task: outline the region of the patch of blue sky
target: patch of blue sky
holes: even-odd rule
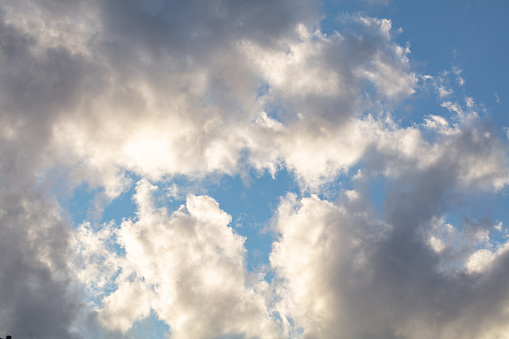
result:
[[[69,211],[69,218],[71,222],[75,225],[79,225],[86,221],[90,220],[91,207],[97,192],[90,188],[88,184],[84,183],[75,188],[71,196],[64,196],[56,195],[59,199],[59,203],[62,207],[64,211]]]
[[[86,182],[79,185],[69,194],[56,194],[60,205],[64,211],[69,211],[69,220],[76,226],[86,222],[90,222],[96,225],[113,221],[118,225],[122,222],[123,218],[130,218],[134,217],[135,207],[132,197],[135,188],[135,184],[140,177],[128,171],[125,176],[131,179],[131,185],[127,187],[127,190],[111,201],[104,196],[104,187],[93,188]]]
[[[509,209],[506,207],[509,206],[509,195],[507,190],[496,194],[492,194],[484,200],[484,204],[486,207],[486,211],[484,212],[489,218],[491,228],[489,234],[491,242],[496,245],[505,243],[507,240],[509,220]]]
[[[292,338],[302,338],[302,337],[304,334],[304,328],[297,326],[296,327],[296,323],[294,319],[290,317],[285,318],[288,322],[290,326],[289,337]]]
[[[134,339],[154,339],[169,338],[171,333],[170,327],[163,321],[159,319],[156,313],[152,311],[149,317],[143,319],[135,322],[132,327],[127,334],[126,337]]]
[[[412,69],[416,74],[436,76],[443,72],[454,68],[461,71],[461,76],[466,93],[475,93],[474,100],[486,108],[488,116],[499,126],[509,126],[509,88],[506,83],[509,76],[509,67],[499,67],[506,64],[505,60],[509,50],[509,45],[504,44],[509,25],[506,15],[509,10],[509,2],[499,1],[466,1],[462,0],[440,1],[411,1],[399,0],[377,1],[332,0],[323,3],[323,19],[321,23],[321,29],[324,33],[331,34],[336,30],[341,32],[341,19],[346,13],[391,19],[394,32],[403,29],[394,37],[397,43],[404,46],[408,41],[411,52],[410,56]],[[426,93],[416,93],[401,104],[396,118],[401,120],[402,127],[414,123],[419,123],[423,116],[441,111]]]
[[[251,171],[251,175],[247,181],[239,175],[233,176],[224,176],[219,185],[215,185],[208,188],[208,194],[218,201],[221,209],[232,216],[232,226],[238,234],[246,237],[245,244],[247,252],[247,268],[251,271],[257,270],[261,266],[267,265],[272,245],[274,234],[270,228],[271,219],[275,214],[281,198],[285,196],[290,192],[299,193],[298,185],[291,174],[285,169],[280,169],[274,178],[268,173],[258,174]]]
[[[507,80],[509,76],[509,68],[500,66],[506,64],[505,60],[509,47],[504,43],[509,26],[506,15],[509,10],[509,3],[501,1],[465,1],[455,0],[443,2],[436,1],[418,2],[395,1],[396,6],[389,6],[389,15],[395,27],[403,27],[403,32],[400,38],[410,42],[412,53],[411,57],[414,65],[422,65],[418,73],[434,75],[452,68],[456,68],[462,70],[461,76],[467,93],[475,93],[475,100],[487,107],[488,111],[495,110],[492,115],[493,119],[497,124],[507,126],[509,121],[507,113],[509,107],[506,102],[502,102],[509,94],[507,84]],[[495,94],[500,98],[498,103]],[[499,52],[493,54],[494,49]]]
[[[103,196],[104,188],[92,188],[85,182],[75,188],[69,197],[64,197],[60,196],[59,202],[65,211],[71,211],[69,217],[71,221],[76,227],[84,222],[89,222],[95,225],[101,224],[103,219],[103,208],[108,205]]]
[[[131,219],[135,217],[136,206],[132,196],[135,192],[135,184],[134,184],[125,192],[124,192],[119,196],[106,205],[102,214],[102,222],[108,223],[113,221],[116,225],[120,225],[121,222],[125,219]]]
[[[291,123],[297,119],[300,119],[298,110],[294,107],[289,108],[284,106],[281,102],[274,101],[272,97],[271,98],[270,87],[266,96],[267,102],[263,108],[268,117],[279,122],[286,123]]]
[[[386,178],[382,175],[378,175],[374,180],[370,181],[368,188],[368,193],[370,197],[370,200],[376,213],[380,216],[385,217],[385,207],[384,203],[386,198]]]
[[[264,96],[268,94],[269,94],[270,88],[270,84],[267,82],[262,82],[262,84],[258,87],[257,92],[257,98],[263,97]]]
[[[509,195],[503,191],[501,192],[481,192],[468,194],[463,196],[453,205],[447,210],[444,216],[444,222],[452,226],[462,232],[470,232],[474,230],[485,231],[489,237],[491,245],[495,247],[499,246],[507,241],[507,235],[509,219],[509,211],[507,207],[509,204]],[[484,246],[481,242],[480,246]]]

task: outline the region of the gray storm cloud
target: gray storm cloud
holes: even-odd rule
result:
[[[487,196],[496,199],[509,181],[507,145],[472,98],[458,102],[447,76],[463,78],[458,68],[434,77],[414,74],[408,45],[399,45],[391,21],[352,14],[342,16],[343,29],[327,34],[320,31],[321,4],[313,1],[50,1],[4,1],[0,5],[0,328],[17,338],[83,338],[90,332],[99,337],[134,338],[133,323],[154,315],[170,327],[169,338],[498,338],[508,334],[508,245],[491,239],[504,228],[494,217],[479,218],[463,206]],[[181,208],[170,212],[154,202],[160,187],[176,176],[204,180],[227,175],[276,174],[281,170],[289,171],[300,189],[281,198],[270,225],[275,237],[266,273],[273,278],[247,270],[245,240],[230,226],[231,218],[212,196],[189,194]],[[75,226],[60,203],[82,184],[96,190],[97,213],[132,186],[136,176],[136,216],[97,227],[91,221]],[[422,88],[435,90],[443,109],[403,127],[389,112]],[[378,179],[385,185],[381,207],[376,207],[370,188]],[[448,213],[463,214],[461,225],[452,226],[445,220]],[[349,189],[333,190],[347,178],[353,183]]]

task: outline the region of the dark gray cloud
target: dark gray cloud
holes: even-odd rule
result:
[[[0,229],[2,235],[0,239],[0,298],[2,306],[0,312],[0,327],[16,338],[74,338],[69,329],[80,308],[80,302],[72,290],[68,274],[66,257],[69,225],[59,217],[59,206],[50,197],[43,181],[37,184],[35,175],[46,159],[44,155],[50,139],[52,122],[62,109],[76,99],[76,88],[83,69],[81,62],[71,57],[68,51],[60,49],[45,49],[36,56],[33,50],[37,42],[37,37],[21,31],[2,20],[0,24],[0,118],[1,122],[0,163]],[[7,13],[2,13],[1,19],[5,19]]]
[[[44,197],[29,185],[24,185],[18,182],[15,192],[2,188],[1,192],[0,225],[2,236],[0,240],[0,298],[2,306],[0,312],[0,326],[3,331],[7,331],[16,338],[73,338],[70,327],[81,306],[79,300],[73,291],[68,275],[65,255],[69,230],[68,225],[57,216],[58,207],[45,201]]]

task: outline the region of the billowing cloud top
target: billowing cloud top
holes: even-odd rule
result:
[[[0,9],[0,328],[17,338],[109,338],[166,337],[178,339],[224,338],[331,338],[499,338],[509,335],[509,254],[503,217],[480,201],[503,201],[509,177],[506,137],[486,118],[487,109],[473,98],[456,95],[465,82],[458,67],[433,76],[418,74],[410,61],[410,44],[399,43],[391,21],[352,13],[339,16],[335,31],[322,31],[322,4],[314,1],[191,1],[135,0],[25,1],[3,0]],[[246,242],[250,237],[232,226],[232,216],[208,190],[224,178],[242,177],[246,186],[266,175],[275,183],[283,172],[289,174],[296,190],[280,194],[271,219],[255,231],[272,235],[264,261],[253,269]],[[436,110],[397,116],[415,94],[432,96],[441,105]],[[120,221],[100,219],[105,207],[128,196],[134,203],[134,213],[125,210]],[[87,189],[92,198],[72,207],[72,195]],[[73,218],[79,209],[92,211],[82,223]],[[148,330],[141,326],[148,318],[154,323]]]

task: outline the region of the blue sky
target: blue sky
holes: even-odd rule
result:
[[[508,336],[509,224],[508,90],[506,1],[400,1],[396,0],[322,1],[189,1],[156,0],[6,1],[0,4],[0,300],[0,328],[16,338],[162,338],[181,339],[442,338],[498,338]]]

